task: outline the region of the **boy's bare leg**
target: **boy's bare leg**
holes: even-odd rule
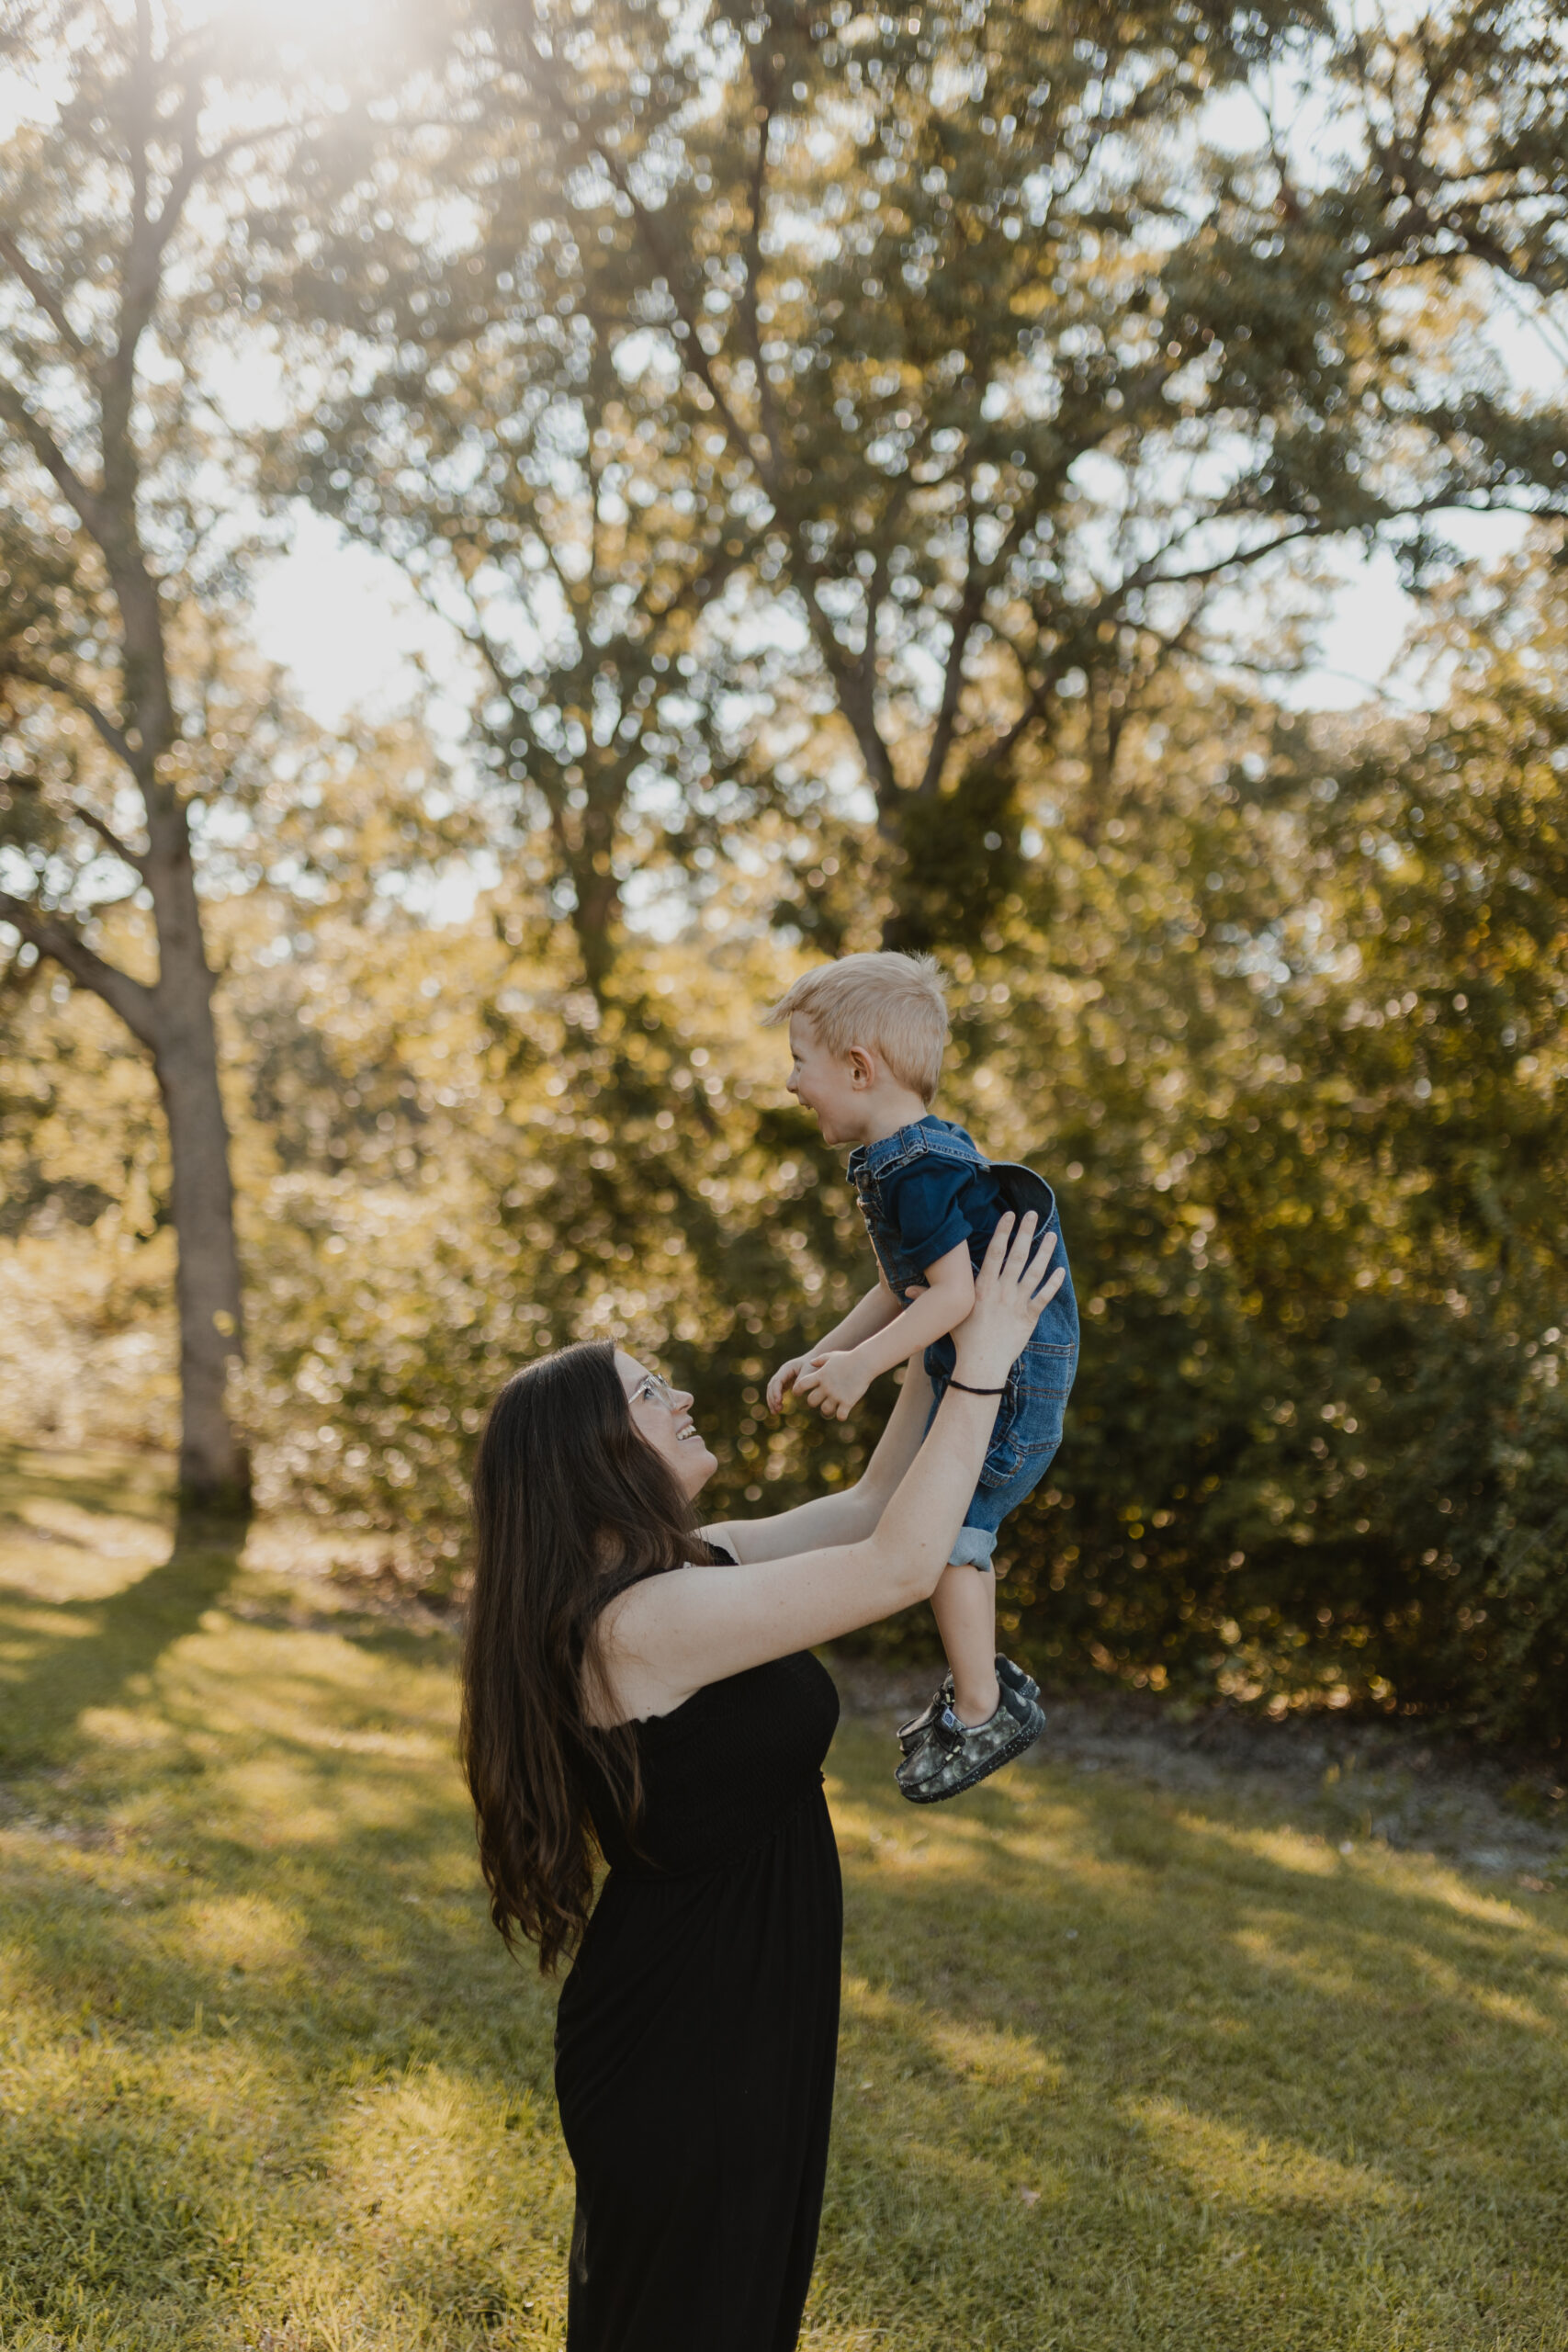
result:
[[[939,1582],[931,1604],[953,1679],[953,1709],[961,1723],[972,1726],[988,1721],[1001,1702],[996,1670],[996,1579],[993,1572],[966,1565],[948,1566]]]

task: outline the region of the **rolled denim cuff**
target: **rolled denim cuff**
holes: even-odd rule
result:
[[[989,1570],[998,1539],[998,1532],[965,1524],[959,1532],[950,1556],[949,1566],[971,1566],[982,1570]]]

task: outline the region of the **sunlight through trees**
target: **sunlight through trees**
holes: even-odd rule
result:
[[[955,983],[946,1113],[1057,1183],[1085,1319],[1084,1363],[1055,1479],[1010,1531],[1009,1632],[1041,1666],[1261,1706],[1402,1706],[1510,1736],[1561,1736],[1568,1623],[1563,1394],[1565,911],[1568,51],[1540,11],[1464,4],[1369,31],[1331,8],[1000,8],[411,6],[263,17],[128,5],[17,11],[4,56],[15,126],[0,186],[0,1389],[20,1436],[176,1445],[192,1491],[239,1493],[384,1537],[410,1576],[458,1578],[467,1459],[488,1395],[521,1355],[581,1334],[622,1336],[690,1383],[724,1459],[725,1509],[855,1476],[882,1398],[842,1430],[766,1414],[766,1374],[862,1283],[864,1242],[835,1159],[782,1093],[778,1046],[757,1015],[807,958],[880,943],[935,948]],[[397,566],[450,643],[409,705],[322,729],[254,653],[248,603],[258,563],[308,508]],[[1424,616],[1406,694],[1331,715],[1303,707],[1328,551],[1392,549]],[[1513,518],[1514,554],[1483,565],[1449,543],[1470,514]],[[472,915],[433,917],[455,879]],[[1506,364],[1527,331],[1545,369]]]

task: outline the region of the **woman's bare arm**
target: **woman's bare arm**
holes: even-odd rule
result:
[[[918,1453],[930,1414],[932,1390],[922,1366],[911,1365],[872,1457],[859,1481],[842,1493],[825,1494],[784,1512],[717,1524],[704,1530],[744,1564],[780,1558],[811,1548],[844,1545],[869,1536]]]
[[[666,1714],[706,1684],[840,1635],[930,1596],[940,1578],[978,1476],[998,1409],[998,1394],[969,1394],[950,1386],[930,1434],[870,1537],[732,1568],[694,1566],[643,1581],[611,1602],[602,1620],[610,1721]],[[1032,1213],[1014,1230],[1010,1217],[999,1224],[976,1284],[975,1310],[955,1335],[958,1379],[979,1390],[999,1391],[1063,1272],[1046,1276],[1049,1251],[1032,1259]]]

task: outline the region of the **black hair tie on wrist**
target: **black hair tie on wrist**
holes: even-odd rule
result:
[[[950,1377],[946,1384],[949,1388],[955,1389],[966,1394],[984,1396],[1000,1396],[1006,1394],[1006,1385],[995,1388],[986,1388],[975,1387]]]

